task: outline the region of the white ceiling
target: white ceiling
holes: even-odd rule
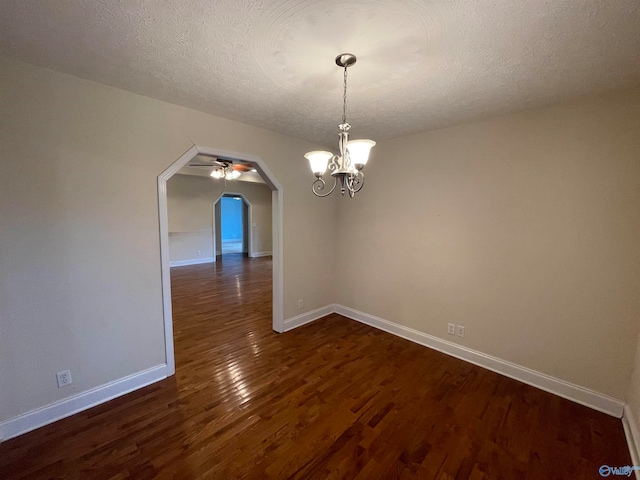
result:
[[[455,0],[427,1],[399,0],[156,0],[152,1],[42,0],[8,0],[0,3],[0,54],[166,101],[331,146],[336,144],[337,124],[341,118],[342,70],[333,63],[337,54],[350,51],[358,56],[358,63],[349,70],[349,122],[353,125],[352,138],[364,137],[382,139],[532,107],[604,90],[640,85],[640,0]]]

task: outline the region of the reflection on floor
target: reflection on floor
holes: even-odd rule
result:
[[[222,241],[221,248],[222,254],[237,253],[242,253],[243,249],[243,244],[242,239],[238,241]]]

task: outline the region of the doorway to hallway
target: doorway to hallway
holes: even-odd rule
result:
[[[215,208],[220,211],[216,218],[219,218],[221,251],[222,255],[236,253],[248,253],[248,246],[247,235],[248,227],[247,223],[248,215],[248,206],[241,196],[229,194],[221,197]]]

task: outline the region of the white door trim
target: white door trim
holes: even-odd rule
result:
[[[283,231],[283,188],[261,158],[253,155],[196,145],[190,148],[157,177],[158,191],[159,225],[163,309],[167,376],[175,374],[175,356],[173,338],[173,325],[171,299],[167,196],[166,182],[198,154],[230,158],[253,163],[256,169],[272,192],[272,208],[273,212],[272,225],[273,249],[273,306],[272,329],[280,334],[284,331],[283,308],[283,251],[282,247]]]

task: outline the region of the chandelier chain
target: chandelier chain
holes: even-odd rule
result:
[[[347,68],[345,65],[344,70],[344,82],[343,89],[344,87],[343,94],[343,107],[342,124],[346,123],[347,98]]]

